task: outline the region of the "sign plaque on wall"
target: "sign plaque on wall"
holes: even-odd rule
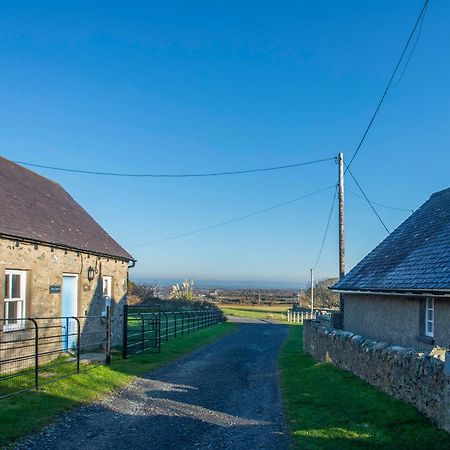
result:
[[[50,285],[49,288],[49,293],[52,294],[56,294],[61,292],[61,285]]]

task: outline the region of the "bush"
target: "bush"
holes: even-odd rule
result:
[[[132,287],[129,290],[129,294],[128,305],[139,305],[144,306],[159,307],[161,311],[177,311],[200,310],[212,310],[221,311],[217,306],[207,300],[185,299],[161,299],[161,290],[156,284],[152,283],[141,282],[139,283],[130,283]]]

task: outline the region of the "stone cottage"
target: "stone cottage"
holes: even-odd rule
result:
[[[450,343],[450,188],[436,193],[358,264],[340,281],[330,288],[334,291],[344,295],[344,303],[343,326],[346,331],[392,344],[428,350],[435,346],[448,347]]]
[[[127,294],[128,268],[135,263],[133,257],[124,249],[58,184],[0,156],[0,336],[8,331],[24,329],[26,318],[88,316],[101,317],[105,312],[107,303],[111,305],[112,323],[112,339],[114,344],[120,343],[122,330],[121,317]]]

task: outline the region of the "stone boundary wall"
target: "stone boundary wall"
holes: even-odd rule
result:
[[[303,342],[303,350],[312,355],[314,359],[323,362],[329,362],[338,367],[349,371],[388,394],[415,406],[418,410],[429,418],[440,427],[450,432],[450,377],[444,374],[444,362],[441,355],[425,354],[413,349],[390,345],[386,343],[369,339],[352,333],[331,328],[315,321],[306,321],[304,325]]]

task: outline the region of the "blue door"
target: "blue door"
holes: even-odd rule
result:
[[[63,351],[75,348],[77,343],[77,324],[76,320],[70,317],[77,317],[78,289],[78,275],[63,275],[62,294],[62,343]]]

